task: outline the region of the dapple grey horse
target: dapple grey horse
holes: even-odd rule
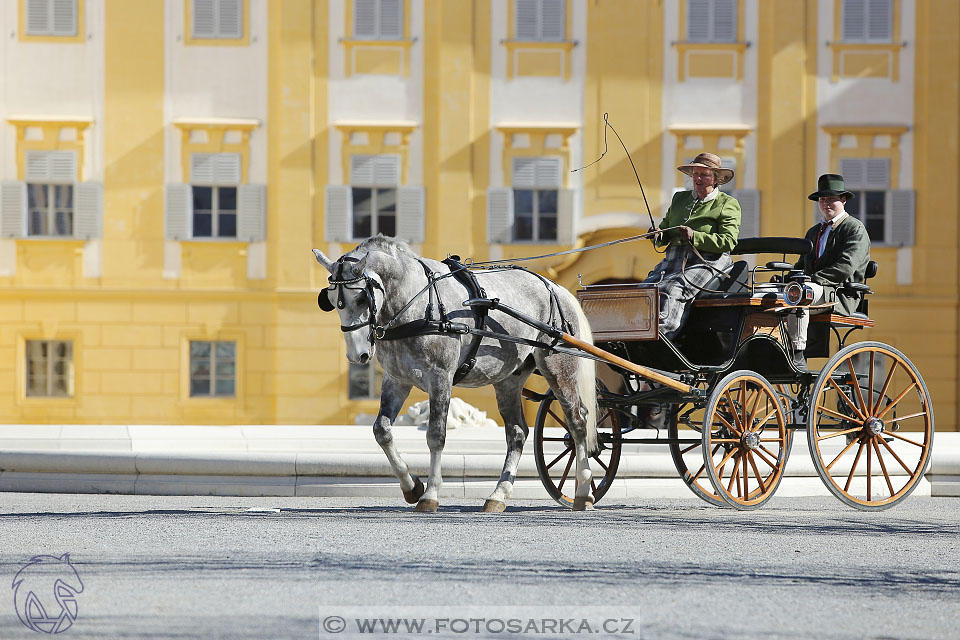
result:
[[[427,270],[438,277],[451,272],[443,262],[419,258],[404,241],[379,236],[368,239],[336,261],[313,249],[317,261],[330,272],[330,287],[320,293],[321,307],[337,307],[346,344],[346,356],[351,363],[369,363],[376,354],[384,372],[379,412],[373,426],[374,435],[400,483],[404,498],[419,511],[436,511],[441,483],[441,455],[445,441],[446,422],[455,373],[468,352],[473,336],[453,333],[418,335],[381,341],[385,327],[422,320],[442,303],[450,320],[474,327],[473,310],[462,305],[469,296],[465,286],[452,277],[441,277],[429,288]],[[503,511],[510,496],[528,430],[521,406],[521,390],[534,367],[543,375],[559,401],[575,446],[577,484],[574,509],[592,508],[590,457],[597,450],[595,364],[592,360],[538,346],[484,337],[476,354],[476,364],[458,384],[465,387],[494,386],[498,407],[504,422],[507,452],[499,482],[484,504],[484,512]],[[476,277],[489,298],[498,298],[516,310],[547,324],[561,316],[569,325],[562,330],[582,340],[592,342],[591,330],[576,298],[565,289],[524,269],[481,270]],[[414,386],[429,394],[430,417],[426,437],[430,453],[429,475],[426,486],[410,472],[394,446],[391,426]],[[487,330],[530,341],[549,341],[540,330],[493,308],[484,323]]]

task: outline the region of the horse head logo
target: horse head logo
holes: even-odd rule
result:
[[[12,585],[17,616],[23,624],[34,631],[49,634],[60,633],[70,628],[77,617],[78,609],[76,595],[83,592],[84,586],[75,568],[70,561],[68,552],[59,557],[44,555],[34,556],[15,576]]]

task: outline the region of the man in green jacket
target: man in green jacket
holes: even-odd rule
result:
[[[818,181],[818,190],[807,197],[816,202],[823,217],[822,221],[807,231],[805,238],[813,243],[813,253],[802,256],[795,266],[811,278],[808,284],[814,292],[813,304],[835,301],[834,311],[848,316],[855,311],[861,298],[861,294],[843,289],[842,285],[846,282],[862,283],[870,256],[870,241],[868,233],[861,221],[845,212],[844,204],[855,195],[845,189],[843,177],[837,174],[823,174]],[[806,367],[805,353],[809,313],[801,309],[799,314],[791,314],[787,316],[788,333],[793,347],[795,364],[800,368]]]

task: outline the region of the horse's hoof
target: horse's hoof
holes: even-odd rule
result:
[[[594,500],[592,496],[588,495],[583,497],[576,497],[573,504],[573,510],[576,511],[592,510],[594,507]]]
[[[484,504],[482,511],[486,513],[495,513],[504,512],[506,507],[505,502],[491,499],[487,499]]]
[[[436,500],[426,499],[420,499],[415,508],[415,512],[436,512],[438,509],[438,503]]]
[[[406,502],[410,504],[416,504],[425,491],[425,488],[418,476],[414,475],[413,479],[415,483],[414,487],[408,491],[403,491],[403,495]]]

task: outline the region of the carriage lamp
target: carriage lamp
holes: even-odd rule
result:
[[[791,282],[784,287],[783,297],[786,304],[790,306],[803,306],[811,304],[814,298],[814,291],[808,286],[799,282]]]

